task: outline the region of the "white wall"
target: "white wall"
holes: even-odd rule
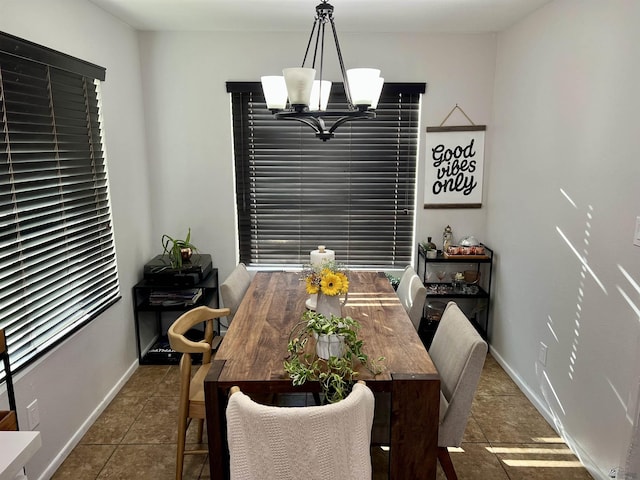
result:
[[[619,465],[629,443],[630,417],[636,407],[639,372],[640,247],[632,246],[636,216],[640,215],[640,173],[638,125],[640,70],[638,47],[640,43],[640,3],[629,0],[555,0],[498,37],[494,114],[491,124],[487,238],[498,254],[493,315],[492,350],[575,448],[597,478],[606,478],[610,468]],[[546,367],[537,361],[540,341],[549,346]]]
[[[191,226],[193,241],[202,252],[210,252],[223,280],[237,262],[235,224],[235,208],[229,95],[225,87],[226,81],[259,81],[260,75],[277,73],[280,68],[301,62],[308,33],[290,34],[266,33],[260,34],[161,32],[141,32],[140,37],[145,106],[147,121],[153,213],[153,238],[160,238],[163,233],[182,236]],[[491,35],[350,35],[340,31],[340,42],[347,67],[373,65],[380,66],[387,81],[427,82],[427,92],[423,101],[421,141],[426,126],[439,125],[457,102],[477,124],[487,124],[490,120],[495,60],[495,38]],[[425,155],[421,150],[420,155],[417,219],[417,241],[425,240],[430,234],[439,245],[443,229],[450,222],[457,237],[472,233],[483,240],[486,208],[474,210],[424,210],[422,183]],[[469,124],[459,113],[451,118],[447,125]],[[336,62],[332,55],[326,62]],[[331,79],[338,80],[334,72]]]
[[[104,123],[119,273],[122,297],[120,301],[33,366],[18,374],[15,379],[19,421],[22,429],[27,429],[26,406],[34,399],[38,399],[43,446],[26,468],[29,479],[49,478],[99,411],[117,387],[137,365],[132,308],[131,287],[139,278],[142,266],[157,249],[151,242],[150,212],[141,94],[141,85],[137,37],[133,30],[84,0],[1,0],[0,5],[0,30],[106,67],[106,80],[102,86]],[[0,405],[7,404],[4,389]]]

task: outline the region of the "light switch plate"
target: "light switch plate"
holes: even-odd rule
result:
[[[38,399],[34,399],[27,407],[26,406],[29,429],[32,430],[39,425],[40,421],[39,411],[38,406]]]
[[[636,218],[636,222],[634,238],[633,243],[636,246],[640,246],[640,216]]]

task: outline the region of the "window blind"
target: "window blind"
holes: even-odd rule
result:
[[[260,84],[228,82],[227,86],[232,102],[237,207],[239,228],[240,261],[248,264],[265,266],[308,263],[309,251],[322,244],[335,251],[338,260],[351,267],[399,268],[411,263],[412,259],[419,112],[421,95],[425,90],[425,83],[386,83],[374,119],[348,122],[337,129],[334,138],[324,142],[317,138],[309,127],[296,121],[275,120],[266,106]],[[333,84],[328,109],[344,108],[346,101],[342,84]]]
[[[105,157],[102,142],[99,105],[99,81],[93,75],[104,78],[104,69],[8,35],[0,34],[0,327],[5,329],[12,371],[19,370],[55,346],[120,298],[115,256]]]

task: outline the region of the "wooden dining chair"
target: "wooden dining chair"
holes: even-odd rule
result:
[[[229,326],[245,294],[251,283],[252,279],[251,275],[248,271],[244,263],[239,263],[231,273],[220,286],[220,292],[222,299],[223,306],[229,309],[230,313],[227,317],[227,327]]]
[[[422,281],[415,271],[411,266],[407,266],[404,271],[399,283],[397,290],[397,294],[402,304],[410,318],[417,332],[423,315],[424,306],[426,301],[426,289]]]
[[[0,411],[0,430],[18,430],[17,409],[10,365],[8,351],[4,329],[0,329],[0,358],[4,371],[5,381],[10,411]]]
[[[440,410],[440,421],[438,433],[438,459],[448,480],[457,480],[457,476],[447,447],[457,447],[461,444],[475,394],[480,378],[487,353],[488,346],[455,302],[449,302],[441,318],[432,343],[429,349],[429,353],[438,371],[441,381]]]
[[[229,309],[213,309],[206,306],[199,306],[182,314],[170,327],[168,331],[168,337],[171,348],[175,351],[182,353],[180,364],[180,385],[178,419],[178,428],[176,470],[176,480],[182,480],[184,460],[184,455],[191,454],[209,454],[208,449],[185,450],[187,430],[193,418],[198,421],[197,441],[202,443],[205,414],[204,380],[211,366],[212,350],[212,345],[214,334],[213,320],[229,315]],[[199,341],[194,341],[186,337],[186,332],[193,332],[193,327],[204,325],[203,339]],[[192,376],[193,354],[202,354],[201,365]]]
[[[255,402],[236,387],[232,387],[226,412],[230,461],[231,480],[319,480],[330,479],[353,480],[370,480],[372,473],[370,447],[371,432],[374,410],[374,395],[364,382],[360,381],[354,385],[352,392],[344,399],[338,402],[321,406],[295,407],[266,406]]]

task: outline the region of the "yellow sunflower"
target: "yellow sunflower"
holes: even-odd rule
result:
[[[331,296],[338,295],[342,290],[342,280],[340,276],[335,273],[330,272],[322,276],[321,285],[320,287],[323,294]]]
[[[308,294],[317,294],[319,290],[318,284],[314,283],[314,278],[311,276],[306,278],[306,290]]]
[[[340,278],[342,286],[341,287],[340,293],[348,293],[349,283],[347,276],[344,273],[340,272],[337,272],[336,275]]]

